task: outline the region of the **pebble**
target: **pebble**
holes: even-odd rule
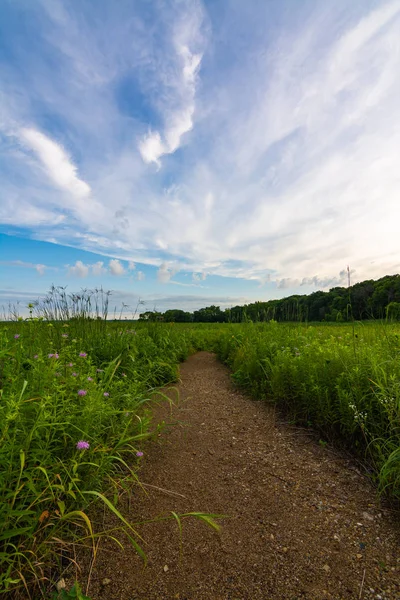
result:
[[[325,573],[329,573],[331,569],[329,565],[327,564],[326,563],[323,567],[323,569],[327,572]]]
[[[163,572],[168,572],[169,568],[168,565],[164,565],[163,569],[165,571]]]

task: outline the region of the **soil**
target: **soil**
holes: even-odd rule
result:
[[[149,561],[147,567],[128,544],[123,551],[112,541],[103,542],[91,571],[87,593],[95,600],[251,600],[400,599],[400,531],[398,513],[382,506],[371,483],[352,460],[319,443],[315,435],[284,423],[266,403],[250,399],[234,387],[228,371],[211,353],[199,352],[181,366],[181,383],[164,391],[175,401],[179,390],[179,405],[171,410],[166,401],[155,411],[157,420],[169,423],[157,441],[145,444],[140,474],[146,493],[136,487],[119,507],[128,520],[135,523],[160,515],[198,511],[229,515],[218,521],[222,526],[220,534],[195,518],[183,519],[181,556],[178,525],[174,519],[138,526]],[[106,515],[106,526],[111,527],[117,523]],[[79,580],[87,583],[88,567]]]

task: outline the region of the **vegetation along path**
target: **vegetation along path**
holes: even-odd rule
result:
[[[219,534],[196,519],[183,522],[181,558],[177,522],[172,520],[140,527],[149,561],[146,569],[133,550],[120,551],[106,542],[90,574],[89,595],[95,599],[147,600],[164,599],[194,600],[211,599],[315,599],[400,598],[399,528],[395,513],[379,505],[374,488],[352,462],[323,446],[307,432],[282,423],[265,403],[252,401],[234,388],[227,369],[211,354],[200,351],[181,366],[180,402],[171,412],[166,402],[155,416],[176,425],[166,428],[157,443],[150,443],[145,448],[141,478],[147,486],[148,496],[138,490],[124,507],[124,514],[134,522],[171,511],[178,513],[197,510],[230,515],[221,521],[222,529]],[[172,388],[168,393],[175,399],[176,393]]]

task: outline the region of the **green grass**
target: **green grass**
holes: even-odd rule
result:
[[[234,380],[253,395],[275,404],[295,423],[313,427],[326,439],[345,446],[365,461],[380,490],[395,498],[400,498],[400,327],[396,324],[374,323],[358,323],[346,325],[320,325],[280,324],[272,322],[267,324],[248,324],[236,326],[216,340],[214,347],[219,356],[231,369]]]
[[[141,327],[137,331],[131,326],[84,319],[50,323],[32,318],[27,321],[2,324],[0,330],[0,461],[3,468],[0,474],[0,592],[17,588],[33,589],[34,584],[52,577],[47,565],[58,563],[71,542],[82,543],[95,540],[97,533],[93,531],[87,510],[93,500],[101,501],[119,516],[135,547],[141,554],[140,541],[131,525],[126,523],[116,509],[119,492],[125,480],[136,480],[144,441],[149,437],[149,398],[153,389],[177,379],[178,365],[192,350],[188,336],[170,328]],[[77,449],[77,443],[82,440],[88,444],[88,449]]]
[[[344,445],[365,461],[380,490],[393,498],[400,499],[400,327],[394,324],[368,323],[350,325],[260,324],[176,324],[111,322],[100,319],[88,319],[85,311],[77,312],[67,321],[45,321],[33,316],[26,320],[0,323],[0,460],[3,467],[0,476],[0,592],[22,590],[22,596],[33,589],[44,597],[63,569],[73,544],[95,544],[101,532],[94,531],[89,516],[92,502],[101,502],[119,517],[122,528],[138,552],[145,558],[134,524],[127,523],[117,509],[120,492],[138,479],[138,470],[149,432],[152,389],[177,380],[179,363],[196,350],[212,350],[230,367],[234,381],[254,396],[275,404],[294,422],[316,428],[324,439]],[[193,512],[192,516],[216,525],[211,516]],[[79,450],[76,444],[83,439],[90,448]],[[178,523],[187,515],[173,515]]]

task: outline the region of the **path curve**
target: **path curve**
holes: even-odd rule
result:
[[[149,564],[144,571],[141,562],[132,550],[120,551],[112,544],[104,544],[91,574],[89,593],[94,600],[284,600],[307,599],[312,600],[373,598],[400,599],[400,580],[399,527],[392,514],[378,505],[374,489],[350,461],[321,446],[305,431],[278,422],[273,411],[262,402],[253,401],[235,389],[231,382],[228,370],[209,353],[199,352],[181,366],[180,404],[171,414],[166,402],[156,413],[158,419],[179,423],[166,429],[157,443],[146,445],[141,478],[144,483],[176,493],[170,494],[148,486],[148,497],[138,490],[123,508],[126,518],[136,521],[172,511],[179,513],[196,510],[231,515],[222,522],[223,528],[220,535],[196,521],[185,521],[183,529],[183,555],[180,561],[178,529],[175,521],[143,526],[140,530],[145,538]],[[172,398],[177,398],[173,388],[169,393]]]

